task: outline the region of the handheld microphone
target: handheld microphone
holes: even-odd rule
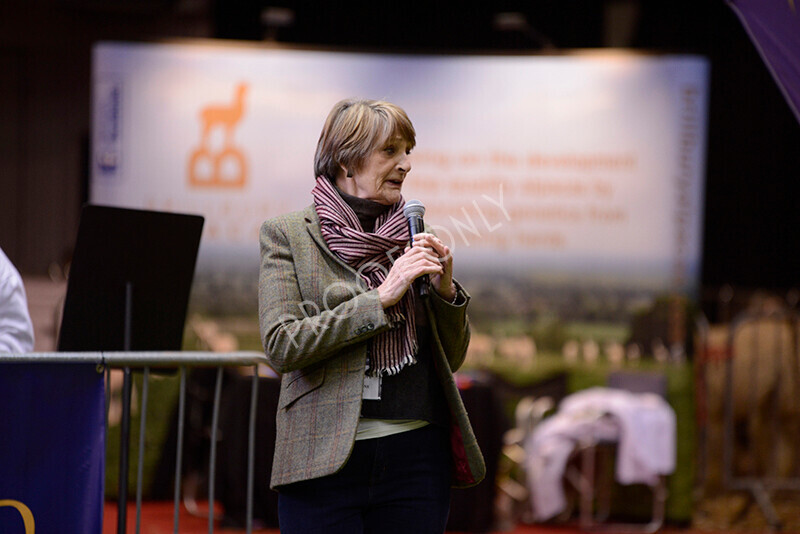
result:
[[[424,224],[423,219],[425,212],[425,207],[420,200],[413,199],[406,202],[403,209],[404,216],[407,218],[410,236],[413,242],[413,236],[424,231]],[[428,276],[426,275],[419,278],[415,283],[418,288],[418,292],[420,296],[424,297],[428,296]]]

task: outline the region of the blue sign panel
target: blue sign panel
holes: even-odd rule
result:
[[[0,365],[0,533],[52,532],[89,534],[102,532],[104,465],[104,396],[103,377],[94,364],[62,364],[15,363]]]

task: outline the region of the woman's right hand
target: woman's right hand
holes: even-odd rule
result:
[[[406,248],[403,255],[396,260],[389,271],[385,280],[377,289],[383,309],[385,309],[397,303],[417,278],[427,274],[443,274],[443,268],[438,256],[426,247],[416,246]]]

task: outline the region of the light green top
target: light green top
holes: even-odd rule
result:
[[[372,419],[362,417],[359,420],[356,432],[355,440],[373,439],[387,436],[420,428],[430,424],[426,421],[420,420],[394,420]]]

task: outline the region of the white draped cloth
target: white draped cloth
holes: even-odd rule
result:
[[[644,484],[655,485],[659,476],[673,473],[676,461],[676,419],[674,411],[664,399],[657,395],[646,393],[633,393],[623,390],[597,387],[584,390],[567,397],[562,401],[556,414],[540,423],[527,438],[525,444],[528,485],[531,490],[531,503],[537,520],[548,520],[563,511],[566,506],[562,480],[569,457],[577,445],[599,441],[614,441],[618,443],[615,472],[615,479],[622,484]]]
[[[26,297],[21,277],[14,266],[0,248],[0,353],[22,353],[32,351],[34,346],[34,332],[28,309]]]

